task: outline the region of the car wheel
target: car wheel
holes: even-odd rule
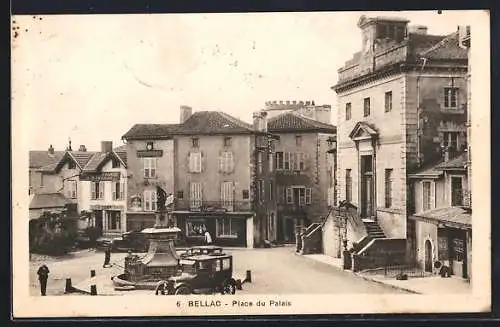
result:
[[[230,281],[226,281],[223,286],[222,289],[222,294],[235,294],[236,292],[236,286]]]
[[[191,294],[191,293],[190,289],[186,286],[182,286],[178,287],[175,291],[175,294],[178,295],[184,295]]]

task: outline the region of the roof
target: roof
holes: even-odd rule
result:
[[[273,117],[268,120],[268,131],[277,133],[282,132],[289,132],[306,131],[317,132],[336,133],[336,126],[317,121],[303,116],[297,113],[293,112],[286,112],[284,113]]]
[[[458,31],[450,34],[445,37],[440,41],[434,45],[424,51],[420,53],[421,56],[429,59],[467,59],[467,49],[460,47],[459,42],[459,36]]]
[[[137,124],[124,134],[122,138],[127,139],[131,139],[170,138],[175,135],[194,135],[227,134],[240,134],[253,133],[253,127],[249,124],[241,120],[220,111],[200,111],[193,113],[183,124]]]
[[[437,169],[446,170],[453,170],[457,169],[462,170],[466,169],[467,161],[467,154],[468,153],[464,152],[448,161],[442,162],[436,166]]]
[[[369,137],[374,137],[378,136],[378,133],[375,127],[366,122],[362,121],[358,121],[351,131],[349,135],[350,138],[364,137],[368,136]]]
[[[65,152],[66,151],[56,151],[55,150],[53,154],[50,154],[47,150],[43,151],[33,150],[34,151],[29,151],[29,168],[40,168],[59,161],[63,156]]]
[[[126,152],[127,150],[127,145],[125,144],[118,147],[115,147],[113,150],[113,151],[118,152]]]
[[[41,194],[34,194],[29,206],[29,209],[39,209],[50,208],[65,207],[65,205],[71,203],[63,194],[59,193],[43,193]]]
[[[435,222],[442,223],[451,227],[472,227],[471,214],[471,210],[460,207],[443,207],[429,210],[412,216],[413,219],[431,221]]]
[[[114,157],[122,162],[125,166],[126,168],[126,163],[122,161],[121,157],[117,153],[113,151],[114,152],[101,152],[95,153],[85,166],[84,165],[83,171],[86,172],[95,172],[102,168],[103,165],[107,162]],[[125,156],[126,158],[126,154],[125,152]]]
[[[114,151],[124,164],[126,167],[127,165],[127,152],[118,152]]]
[[[433,165],[429,167],[425,168],[424,168],[414,173],[410,174],[409,173],[409,178],[417,179],[422,178],[438,178],[442,176],[443,174],[444,173],[440,170],[436,169],[436,164]]]

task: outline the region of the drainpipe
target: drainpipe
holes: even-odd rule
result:
[[[418,165],[420,168],[421,162],[421,137],[420,133],[421,129],[420,118],[421,114],[420,97],[420,79],[421,79],[424,68],[427,61],[427,58],[422,57],[421,59],[423,63],[421,67],[419,75],[417,77],[417,155]]]

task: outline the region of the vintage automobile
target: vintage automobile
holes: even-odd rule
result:
[[[148,248],[149,243],[145,236],[139,231],[130,231],[124,233],[119,237],[113,239],[110,245],[113,251],[118,252],[125,252],[129,251],[136,252],[146,252]]]
[[[183,258],[195,255],[208,254],[223,254],[223,248],[219,246],[211,245],[206,245],[204,246],[196,246],[188,248],[185,252],[180,254],[181,258]]]
[[[237,282],[233,277],[233,255],[212,253],[214,254],[205,254],[188,256],[180,260],[181,273],[177,275],[169,277],[166,281],[159,282],[156,291],[157,295],[160,287],[162,294],[173,295],[200,294],[212,294],[216,293],[227,294],[235,294],[237,286]]]

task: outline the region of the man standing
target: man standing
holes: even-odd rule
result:
[[[46,290],[49,271],[48,267],[44,264],[42,264],[39,268],[37,272],[39,279],[41,290],[41,294],[42,296],[46,296]]]
[[[208,245],[212,244],[212,238],[209,232],[208,231],[207,229],[204,234],[205,238],[205,244]]]

